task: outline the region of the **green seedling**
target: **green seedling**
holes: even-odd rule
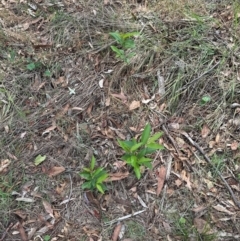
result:
[[[87,189],[93,191],[97,189],[99,192],[104,193],[107,189],[105,185],[102,183],[107,179],[108,175],[107,172],[102,168],[101,167],[95,168],[96,160],[94,156],[93,155],[90,164],[91,165],[87,168],[83,168],[83,171],[79,174],[82,178],[86,180],[83,184],[82,187],[83,189]]]
[[[209,96],[203,96],[201,99],[201,100],[200,104],[203,105],[204,105],[211,101],[211,97]]]
[[[115,32],[110,32],[109,35],[115,39],[118,45],[118,46],[113,45],[111,46],[110,46],[113,52],[115,52],[117,58],[119,58],[125,62],[129,64],[130,60],[135,54],[134,52],[127,53],[127,50],[135,48],[135,44],[133,39],[132,38],[139,35],[139,32],[132,32],[124,33],[120,33],[117,31]]]
[[[147,124],[144,129],[139,142],[134,138],[133,139],[128,141],[128,140],[124,141],[118,140],[118,142],[120,146],[125,152],[125,153],[122,157],[123,160],[129,165],[133,167],[135,174],[138,179],[140,179],[141,175],[140,167],[144,166],[148,168],[152,168],[152,159],[147,157],[146,156],[155,152],[155,151],[164,149],[163,145],[161,145],[155,142],[162,136],[162,133],[160,132],[155,133],[151,138],[150,136],[151,128],[150,124]]]

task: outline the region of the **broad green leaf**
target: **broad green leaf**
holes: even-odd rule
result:
[[[130,152],[130,151],[132,147],[132,146],[136,145],[135,144],[134,140],[128,141],[124,141],[118,140],[119,145],[120,145],[125,152]]]
[[[140,148],[143,144],[144,143],[139,142],[141,143],[138,143],[134,145],[131,147],[130,151],[133,152]]]
[[[146,152],[145,156],[146,155],[151,154],[157,151],[156,150],[156,149],[149,148],[145,148]]]
[[[127,32],[129,33],[121,34],[121,36],[124,40],[125,39],[132,37],[139,36],[140,34],[140,32]]]
[[[92,185],[90,181],[86,182],[85,181],[82,185],[82,188],[85,189],[92,189]]]
[[[125,154],[120,158],[125,161],[127,161],[130,157],[131,159],[131,154],[127,153]]]
[[[137,167],[135,167],[134,170],[135,174],[138,179],[140,179],[141,175],[139,166]]]
[[[101,183],[105,180],[107,179],[108,175],[107,173],[106,173],[102,175],[97,179],[97,183]]]
[[[34,70],[36,67],[35,63],[31,62],[33,63],[28,64],[27,67],[28,70]]]
[[[46,158],[45,154],[44,156],[39,155],[35,158],[34,163],[36,166],[42,163]]]
[[[147,148],[144,148],[141,150],[140,151],[137,155],[138,160],[139,159],[145,156],[147,153],[146,154]]]
[[[123,39],[120,34],[119,32],[110,32],[109,35],[115,39],[119,44],[122,44],[123,40]]]
[[[106,173],[103,169],[103,168],[100,167],[98,168],[93,172],[92,177],[97,179],[97,178]]]
[[[131,157],[131,164],[134,168],[137,164],[137,157],[133,155]]]
[[[87,180],[91,180],[91,174],[88,172],[84,171],[80,173],[79,172],[80,177],[81,177]]]
[[[125,56],[124,55],[124,50],[120,49],[115,46],[110,46],[113,51],[115,52],[117,57]]]
[[[133,40],[132,39],[128,39],[124,41],[123,46],[126,50],[127,49],[134,48],[135,46],[135,44]]]
[[[161,145],[157,143],[150,143],[146,145],[146,147],[151,149],[154,150],[163,150],[164,149],[163,145]]]
[[[144,144],[146,144],[150,136],[151,128],[150,124],[148,123],[145,127],[143,132],[141,136],[141,142]]]
[[[91,172],[90,168],[88,168],[84,167],[83,170],[87,172],[91,173]]]
[[[158,132],[156,133],[151,137],[149,138],[147,142],[148,144],[151,143],[155,142],[157,140],[161,137],[163,133],[162,132]]]
[[[142,165],[146,166],[147,168],[152,169],[152,163],[150,162],[144,162]]]
[[[95,166],[96,160],[94,156],[92,156],[90,165],[90,169],[93,170]]]
[[[150,158],[143,157],[139,159],[138,162],[139,164],[143,164],[147,162],[151,162],[153,160]]]
[[[97,183],[96,186],[100,193],[101,192],[103,195],[104,193],[104,192],[103,188],[101,184]]]

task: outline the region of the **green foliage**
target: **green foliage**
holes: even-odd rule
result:
[[[29,62],[31,63],[27,64],[26,68],[31,71],[39,69],[43,66],[42,63],[38,62]]]
[[[141,175],[141,171],[140,170],[141,166],[144,166],[148,168],[152,168],[152,160],[151,158],[147,158],[146,156],[153,153],[158,150],[162,150],[164,147],[156,142],[162,135],[161,131],[154,134],[154,135],[150,137],[151,129],[150,123],[149,125],[148,123],[145,127],[140,139],[140,142],[133,138],[133,139],[128,141],[128,140],[124,141],[118,140],[118,142],[120,146],[125,152],[125,153],[122,157],[123,160],[129,165],[133,167],[135,174],[138,179],[140,179]]]
[[[110,32],[109,35],[115,39],[118,45],[118,47],[113,45],[111,46],[110,46],[113,52],[115,52],[117,58],[119,58],[125,62],[129,64],[130,60],[135,54],[134,52],[127,53],[127,50],[135,48],[135,44],[133,39],[131,38],[139,35],[139,32],[132,32],[124,33],[120,33],[117,31],[115,32]]]
[[[83,171],[78,174],[82,177],[82,178],[86,180],[83,184],[82,187],[83,189],[87,189],[93,191],[97,189],[99,192],[104,193],[107,188],[106,187],[103,183],[107,178],[108,176],[107,172],[102,168],[101,167],[95,168],[96,160],[94,156],[93,155],[90,164],[91,165],[87,168],[83,168]]]
[[[44,241],[48,241],[52,238],[48,235],[45,235],[43,238]]]
[[[201,100],[200,104],[203,105],[204,105],[211,101],[211,97],[209,96],[203,96],[201,99]]]

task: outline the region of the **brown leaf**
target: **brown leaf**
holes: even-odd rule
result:
[[[116,172],[118,173],[113,173],[109,174],[108,179],[107,177],[106,182],[115,181],[121,180],[129,176],[129,172],[123,172],[125,173],[121,172]]]
[[[233,150],[233,151],[238,149],[239,144],[238,143],[237,141],[233,141],[231,145],[231,150]]]
[[[199,233],[201,234],[202,233],[208,233],[206,232],[210,231],[210,227],[208,223],[204,220],[200,218],[195,218],[194,221],[194,225]]]
[[[20,234],[22,240],[24,241],[28,241],[28,239],[25,231],[21,223],[18,223],[17,227]]]
[[[43,131],[42,135],[47,134],[56,128],[56,126],[54,123],[52,126],[48,128],[44,131]]]
[[[134,101],[136,100],[132,101],[133,102],[129,105],[129,109],[130,111],[136,109],[140,107],[140,101]]]
[[[221,212],[222,212],[226,213],[230,215],[234,215],[235,213],[228,210],[223,206],[219,204],[215,205],[217,206],[213,206],[213,208]]]
[[[45,200],[43,200],[43,205],[47,213],[51,215],[50,216],[54,218],[53,211],[53,210],[50,203]]]
[[[15,210],[17,211],[13,212],[15,214],[19,217],[24,220],[26,219],[27,215],[24,211],[20,210]]]
[[[204,124],[201,132],[202,137],[205,138],[209,135],[210,131],[210,130],[206,124]]]
[[[190,174],[186,174],[188,173],[184,170],[182,170],[181,174],[181,178],[187,183],[186,186],[187,188],[188,186],[189,190],[192,190],[190,179]]]
[[[125,96],[125,95],[122,90],[122,88],[120,94],[111,94],[112,96],[117,98],[120,99],[125,103],[127,102],[127,96]]]
[[[158,171],[158,175],[157,177],[158,181],[158,185],[156,193],[158,197],[159,195],[160,194],[163,187],[164,182],[166,177],[166,168],[163,166],[162,165]]]
[[[65,168],[61,166],[57,167],[59,166],[55,166],[51,168],[48,172],[49,177],[52,177],[57,175],[65,171]]]
[[[117,224],[114,230],[112,237],[112,241],[117,241],[119,234],[121,230],[122,224],[120,223],[118,224]]]
[[[2,160],[0,164],[0,173],[4,171],[4,169],[5,169],[10,165],[11,161],[8,159],[4,159],[6,160]]]

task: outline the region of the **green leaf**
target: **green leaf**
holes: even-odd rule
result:
[[[103,168],[100,167],[98,168],[93,172],[92,177],[97,179],[97,178],[106,173],[104,169],[103,171]]]
[[[142,165],[146,166],[147,168],[152,169],[152,163],[150,162],[144,162]]]
[[[104,190],[103,189],[102,184],[97,183],[96,186],[100,193],[101,192],[103,194],[104,194]]]
[[[52,75],[50,71],[51,70],[47,70],[44,72],[44,76],[49,77],[53,76]]]
[[[131,165],[131,156],[133,155],[129,154],[124,154],[126,155],[123,155],[121,159],[125,161],[126,163]]]
[[[134,48],[135,46],[135,44],[133,40],[132,39],[128,39],[124,41],[123,46],[126,50],[127,49]]]
[[[161,145],[157,143],[150,143],[145,146],[148,148],[154,150],[163,150],[164,149],[163,145]]]
[[[51,237],[50,235],[45,235],[43,238],[44,241],[50,241]]]
[[[88,181],[89,182],[84,182],[82,185],[82,189],[92,189],[92,182]]]
[[[137,155],[138,160],[139,159],[145,156],[146,154],[147,148],[143,148],[143,150],[142,148],[138,154]]]
[[[136,167],[137,165],[137,157],[133,155],[131,157],[131,164],[130,162],[131,166]]]
[[[134,146],[136,142],[135,140],[128,141],[124,141],[118,140],[118,142],[122,149],[126,152],[130,152],[130,151],[133,145]]]
[[[151,162],[153,160],[150,158],[143,157],[139,159],[138,162],[139,164],[143,164],[147,162]]]
[[[31,63],[27,65],[27,69],[30,70],[30,71],[35,69],[36,67],[35,63],[31,62],[33,63]]]
[[[46,156],[43,156],[39,155],[35,158],[34,163],[36,166],[42,163],[46,158]]]
[[[108,175],[107,173],[106,173],[102,175],[97,179],[97,183],[101,183],[105,180],[107,179]]]
[[[134,166],[134,171],[137,178],[138,179],[140,179],[141,175],[139,166],[135,167]]]
[[[90,169],[93,170],[95,166],[96,160],[94,156],[92,156],[90,165]]]
[[[124,50],[120,49],[115,46],[110,46],[113,51],[115,52],[117,57],[125,56],[124,55]]]
[[[143,144],[144,143],[139,142],[141,143],[138,143],[134,145],[131,147],[130,151],[133,152],[140,148]]]
[[[151,128],[150,124],[148,123],[145,127],[143,132],[141,136],[141,142],[144,144],[146,144],[150,136]]]
[[[91,173],[91,172],[90,168],[85,168],[84,166],[83,170],[89,173]]]
[[[158,132],[156,133],[151,137],[149,138],[147,143],[149,144],[150,143],[154,142],[160,138],[163,134],[162,132]]]
[[[121,34],[121,36],[124,40],[125,39],[132,37],[139,36],[140,34],[140,32],[127,32],[129,33]]]
[[[109,35],[115,39],[119,44],[122,44],[123,40],[123,39],[120,34],[119,32],[110,32]]]
[[[91,178],[92,178],[90,173],[85,171],[84,171],[80,173],[79,172],[80,177],[81,177],[87,180],[91,180]]]

